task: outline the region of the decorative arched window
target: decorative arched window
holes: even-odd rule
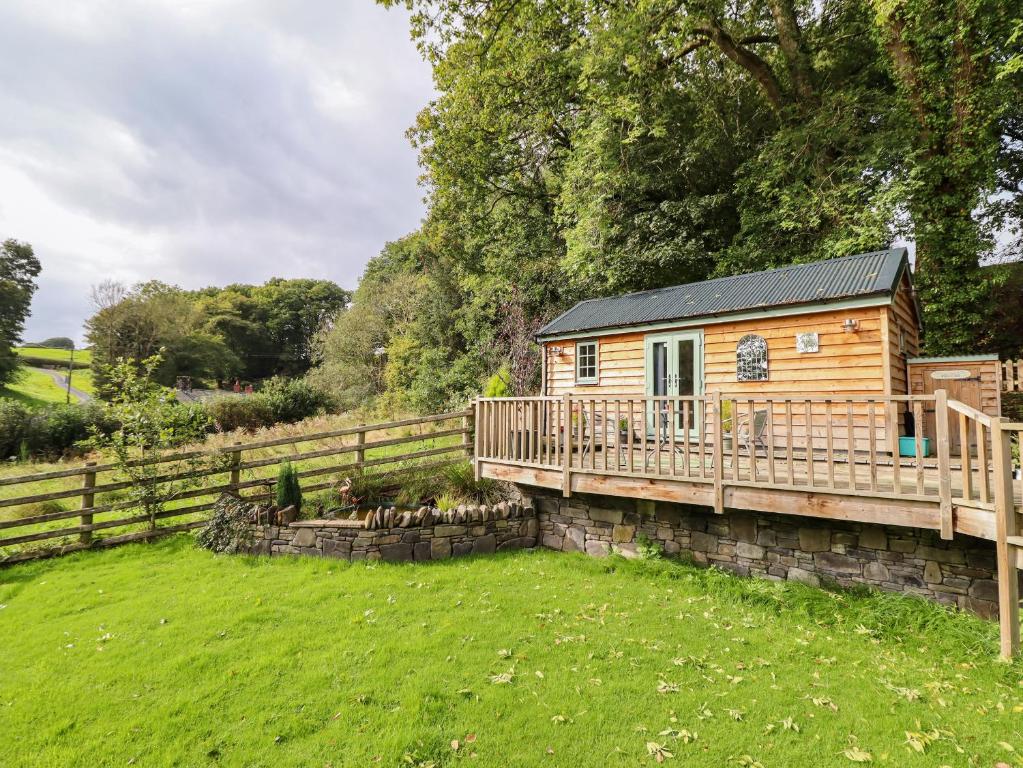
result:
[[[737,381],[764,381],[768,379],[768,353],[766,340],[760,335],[750,334],[741,338],[736,348],[737,366]]]

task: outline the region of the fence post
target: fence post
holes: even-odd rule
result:
[[[720,391],[715,391],[713,395],[712,418],[712,426],[713,452],[712,461],[714,492],[714,512],[722,515],[724,511],[723,496],[723,435],[721,410],[722,400]],[[735,417],[733,413],[733,440],[737,439],[737,432],[734,427]]]
[[[1018,653],[1020,644],[1019,590],[1016,563],[1016,552],[1007,539],[1018,534],[1014,503],[1011,450],[1011,431],[1002,428],[1007,419],[1000,417],[992,419],[992,453],[994,476],[996,543],[1000,632],[1000,653],[1003,659],[1009,660]]]
[[[563,497],[568,498],[571,494],[571,475],[573,426],[570,394],[566,393],[563,397],[563,405],[565,417],[563,461]]]
[[[948,416],[947,393],[945,389],[936,389],[935,394],[935,408],[937,449],[939,484],[941,539],[952,540],[954,531],[951,492],[950,432]]]
[[[355,444],[357,447],[355,451],[355,460],[357,468],[361,470],[365,459],[365,450],[360,446],[363,446],[365,442],[365,430],[360,429],[356,434],[355,439]],[[361,427],[365,425],[358,425]]]
[[[229,483],[232,487],[231,490],[236,496],[241,497],[240,491],[237,487],[240,482],[241,449],[237,448],[242,444],[239,441],[234,443],[235,449],[231,455],[231,462],[230,479]]]
[[[87,470],[83,477],[83,489],[91,489],[95,487],[96,483],[96,475],[95,471]],[[81,498],[80,509],[91,509],[94,505],[95,496],[91,493],[85,493]],[[92,540],[92,530],[81,532],[79,536],[80,543],[87,545],[91,544]],[[93,514],[81,514],[81,526],[93,525]],[[96,466],[96,462],[88,462],[84,465],[88,468]]]

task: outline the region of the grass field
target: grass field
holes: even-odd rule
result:
[[[91,370],[87,369],[77,369],[72,372],[71,380],[73,387],[90,395],[95,395],[95,389],[93,383]]]
[[[47,374],[21,366],[17,378],[8,388],[0,388],[0,397],[9,397],[34,407],[52,403],[64,403],[66,399],[66,392]],[[88,373],[84,371],[79,373]]]
[[[25,346],[16,348],[15,351],[20,356],[58,362],[68,362],[71,354],[69,350],[40,347]],[[91,349],[79,349],[74,352],[74,362],[86,365],[91,365]]]
[[[0,570],[0,646],[5,650],[0,689],[0,764],[23,766],[623,766],[654,765],[787,768],[872,764],[895,766],[1016,766],[1023,751],[1023,667],[996,662],[996,625],[903,596],[836,594],[797,585],[740,579],[665,561],[628,562],[549,552],[528,552],[423,564],[352,564],[329,560],[211,556],[181,537]]]

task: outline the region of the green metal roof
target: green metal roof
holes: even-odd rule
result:
[[[894,295],[903,271],[909,266],[906,248],[896,248],[834,259],[727,277],[607,298],[590,299],[581,302],[542,328],[536,336],[540,338],[598,330],[725,315],[753,310],[770,310],[778,307],[817,304],[882,295]]]

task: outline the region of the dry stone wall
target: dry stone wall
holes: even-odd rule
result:
[[[298,521],[286,526],[255,525],[253,542],[249,550],[252,554],[271,555],[309,555],[347,560],[426,561],[471,554],[488,554],[503,550],[531,548],[537,545],[538,521],[533,508],[514,503],[503,506],[496,516],[478,512],[478,508],[460,508],[461,512],[453,518],[459,522],[412,526],[405,516],[386,515],[378,520],[374,514],[370,526],[382,523],[385,527],[368,527],[364,520],[322,520]]]
[[[819,520],[812,518],[733,511],[718,515],[703,507],[600,496],[576,495],[567,499],[544,489],[523,487],[519,490],[537,506],[541,547],[604,556],[614,552],[627,556],[636,555],[641,536],[670,555],[685,554],[698,564],[713,565],[743,575],[819,585],[825,579],[846,586],[862,584],[882,589],[915,594],[989,617],[997,616],[997,591],[994,543],[961,535],[944,542],[935,531]]]

